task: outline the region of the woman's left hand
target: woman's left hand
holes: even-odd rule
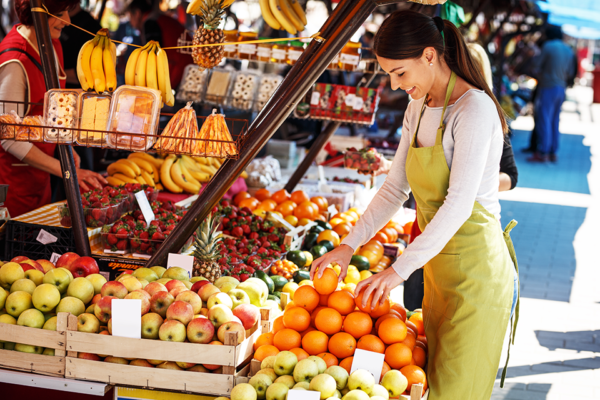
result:
[[[362,307],[367,308],[367,301],[371,295],[371,293],[374,293],[372,301],[371,308],[377,307],[377,303],[383,304],[390,294],[391,290],[400,285],[404,280],[396,273],[394,269],[390,267],[382,272],[375,274],[368,278],[358,283],[355,290],[355,294],[358,295],[364,288],[365,292],[362,298]]]
[[[79,185],[85,193],[93,188],[102,189],[103,185],[108,185],[108,182],[99,174],[95,172],[89,170],[81,169],[77,169],[77,176]]]

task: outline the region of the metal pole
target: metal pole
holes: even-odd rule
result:
[[[58,145],[59,158],[63,175],[63,181],[72,222],[72,228],[74,236],[76,250],[79,255],[84,256],[91,256],[91,252],[84,217],[75,164],[71,145]],[[36,34],[43,73],[47,90],[60,87],[59,77],[57,67],[57,61],[54,56],[54,51],[48,23],[47,13],[38,12],[32,12],[33,21]],[[42,8],[42,0],[31,0],[31,8]]]
[[[303,160],[289,179],[284,189],[291,193],[309,168],[319,152],[341,125],[341,122],[335,121],[330,121],[326,127],[318,136]]]
[[[341,2],[332,13],[321,29],[320,34],[321,39],[313,40],[284,79],[269,101],[250,126],[237,160],[227,159],[188,212],[158,250],[148,262],[148,266],[165,265],[169,251],[178,251],[231,186],[239,175],[285,120],[310,88],[356,31],[379,4],[389,4],[396,1],[355,0]]]

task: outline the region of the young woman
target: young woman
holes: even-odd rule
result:
[[[413,242],[390,268],[357,284],[356,295],[364,290],[363,306],[372,295],[372,306],[385,302],[391,290],[407,279],[414,271],[424,265],[425,294],[423,302],[424,324],[429,349],[428,368],[429,399],[480,400],[491,396],[513,300],[515,265],[511,259],[514,255],[507,231],[504,235],[499,222],[500,208],[498,198],[499,168],[504,136],[508,128],[500,106],[470,56],[469,51],[458,29],[450,22],[409,11],[399,11],[392,14],[384,21],[374,40],[374,51],[381,66],[390,76],[392,89],[403,89],[414,99],[407,108],[400,144],[387,179],[362,217],[340,246],[313,263],[311,275],[320,274],[325,266],[336,262],[341,268],[340,280],[345,277],[349,262],[356,248],[370,239],[385,225],[407,199],[411,189],[418,205],[418,223],[423,233]]]

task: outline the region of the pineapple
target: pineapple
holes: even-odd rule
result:
[[[196,233],[194,256],[194,267],[193,276],[203,276],[212,283],[221,276],[220,265],[215,261],[219,256],[219,245],[222,239],[222,233],[217,231],[220,224],[220,219],[214,215],[209,215],[201,224]]]
[[[203,26],[199,27],[194,34],[193,45],[223,43],[224,41],[223,29],[219,29],[224,13],[224,0],[205,0],[200,7],[200,20]],[[219,64],[223,58],[224,54],[224,46],[208,46],[206,47],[194,47],[192,55],[194,63],[206,69],[210,69]]]

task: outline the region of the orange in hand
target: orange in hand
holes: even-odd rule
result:
[[[389,299],[386,299],[383,304],[379,303],[378,302],[375,308],[371,308],[375,291],[372,292],[368,299],[365,307],[362,306],[364,291],[363,289],[359,295],[355,297],[355,302],[357,306],[361,311],[369,313],[373,318],[377,318],[386,314],[390,312],[390,306]]]

